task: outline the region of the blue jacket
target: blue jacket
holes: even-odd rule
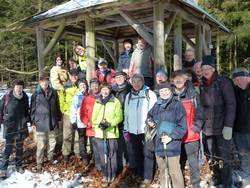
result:
[[[70,110],[70,121],[73,125],[73,123],[77,123],[77,127],[80,128],[86,128],[86,126],[80,119],[80,109],[82,102],[85,97],[85,96],[82,92],[78,91],[78,93],[73,97]]]
[[[123,69],[129,69],[130,65],[130,62],[133,51],[133,49],[130,49],[127,53],[127,51],[122,52],[119,57],[118,62],[117,70],[119,71],[123,71]]]
[[[176,156],[180,155],[181,151],[181,140],[182,138],[185,134],[187,130],[186,121],[186,115],[185,110],[182,104],[178,101],[171,97],[172,98],[167,101],[163,101],[159,98],[153,107],[149,112],[148,114],[148,118],[152,118],[157,124],[157,133],[155,139],[155,152],[157,156],[165,156],[165,154],[169,157]],[[167,144],[166,151],[166,153],[165,153],[163,143],[161,141],[161,136],[164,132],[166,134],[173,139],[172,140],[171,142]]]

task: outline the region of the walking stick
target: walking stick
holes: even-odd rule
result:
[[[166,163],[166,172],[165,170],[166,174],[166,188],[172,188],[171,181],[169,173],[168,156],[167,158],[167,145],[168,144],[164,143],[163,142],[164,152]],[[161,136],[167,135],[167,134],[163,132],[161,135],[163,135]]]

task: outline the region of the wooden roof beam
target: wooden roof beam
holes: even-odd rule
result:
[[[140,36],[142,36],[145,40],[146,41],[152,46],[154,45],[154,43],[153,36],[147,32],[143,26],[135,19],[131,16],[129,12],[122,10],[120,10],[120,14],[128,23],[128,24],[134,28]]]
[[[112,60],[114,65],[116,64],[116,60],[114,55],[111,49],[108,45],[104,40],[101,40],[102,43],[104,47],[110,56]]]
[[[185,42],[189,45],[194,49],[195,49],[195,45],[196,45],[187,35],[183,34],[182,33],[182,38],[184,42]]]
[[[165,41],[166,41],[168,37],[171,30],[173,24],[175,20],[177,13],[178,12],[172,12],[168,20],[167,19],[167,24],[166,22],[164,30],[165,32],[165,36],[164,37]]]

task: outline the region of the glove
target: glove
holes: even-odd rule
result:
[[[72,126],[73,130],[77,130],[77,123],[73,123]]]
[[[99,124],[99,128],[102,128],[100,129],[105,130],[111,126],[111,124],[109,122],[105,121],[104,121]]]
[[[232,128],[230,127],[224,127],[222,131],[223,137],[225,140],[230,140],[232,137]]]
[[[126,142],[130,142],[131,140],[131,136],[129,132],[125,131],[123,132],[123,136]]]

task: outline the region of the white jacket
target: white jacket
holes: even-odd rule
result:
[[[133,93],[128,93],[125,100],[124,115],[124,130],[136,135],[144,133],[145,123],[145,119],[146,121],[148,111],[151,109],[157,100],[157,98],[156,94],[147,87],[142,90],[137,95],[131,94]],[[146,97],[146,90],[148,90],[148,97]]]

